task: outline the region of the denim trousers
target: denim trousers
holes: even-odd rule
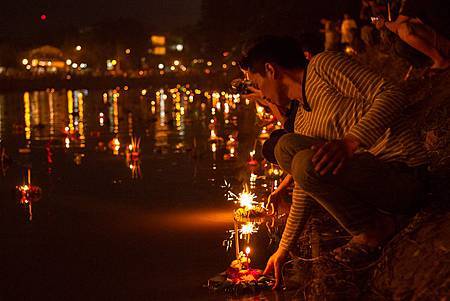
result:
[[[334,175],[330,172],[323,176],[316,172],[311,159],[315,152],[310,146],[322,140],[296,134],[290,133],[281,137],[275,148],[275,156],[280,167],[286,172],[292,175],[297,185],[313,200],[319,204],[335,218],[343,228],[354,236],[375,228],[380,214],[395,215],[408,215],[416,211],[423,196],[424,187],[414,169],[401,163],[381,161],[369,152],[356,153],[338,174]]]

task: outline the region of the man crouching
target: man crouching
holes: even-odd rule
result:
[[[400,89],[342,53],[334,52],[325,52],[315,55],[308,65],[303,55],[302,47],[293,38],[269,36],[259,39],[244,51],[240,65],[253,83],[270,102],[280,106],[283,99],[297,99],[301,103],[296,116],[294,133],[284,135],[279,141],[275,149],[275,156],[282,169],[293,176],[295,183],[292,205],[282,239],[277,250],[268,260],[265,273],[274,272],[276,280],[274,288],[280,287],[281,269],[289,250],[298,238],[309,216],[312,202],[316,202],[329,212],[352,237],[347,244],[333,251],[335,258],[348,264],[357,264],[375,256],[382,245],[396,233],[396,216],[413,213],[417,208],[423,194],[423,186],[420,180],[420,172],[426,164],[426,153],[403,113],[409,103]]]

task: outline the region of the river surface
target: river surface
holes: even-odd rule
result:
[[[232,297],[210,293],[204,286],[209,278],[226,269],[235,255],[233,249],[227,251],[223,244],[229,235],[227,231],[233,228],[233,204],[224,197],[224,180],[228,181],[235,192],[240,192],[252,173],[261,177],[268,171],[261,162],[258,122],[254,106],[228,94],[187,85],[162,89],[132,90],[124,87],[108,90],[53,90],[0,94],[0,136],[2,152],[0,183],[0,253],[1,257],[0,300],[52,300],[60,298],[82,300],[228,300]],[[267,234],[261,230],[252,246],[252,265],[262,268],[274,248],[273,244],[269,246]],[[26,204],[20,204],[15,187],[29,183],[42,189],[40,200],[32,200],[32,216]],[[258,180],[259,194],[269,193],[271,182]],[[256,151],[255,158],[261,164],[251,169],[247,162],[252,149]],[[247,299],[263,300],[283,298],[272,293]]]

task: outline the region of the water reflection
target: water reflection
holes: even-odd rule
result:
[[[32,155],[20,157],[21,164],[30,164],[33,155],[41,161],[40,152],[44,147],[47,160],[45,177],[63,180],[63,188],[42,186],[44,191],[69,191],[72,198],[80,202],[90,194],[94,199],[105,193],[105,199],[119,199],[126,202],[132,202],[138,199],[147,204],[149,199],[162,199],[157,208],[170,209],[175,207],[179,210],[158,218],[174,228],[208,232],[213,224],[222,230],[233,227],[241,245],[239,252],[251,247],[251,253],[245,253],[247,257],[253,257],[255,266],[262,264],[268,252],[268,226],[274,234],[274,220],[255,223],[244,222],[233,226],[233,211],[221,209],[229,204],[218,196],[220,184],[226,177],[239,187],[246,183],[261,203],[279,182],[281,171],[264,163],[260,155],[261,144],[272,128],[256,125],[255,108],[235,94],[179,85],[173,88],[128,90],[118,87],[105,91],[101,90],[33,91],[17,94],[0,95],[0,138],[5,141],[14,153],[25,145]],[[39,170],[39,164],[33,164],[37,178],[44,178],[44,173]],[[220,269],[226,269],[230,255],[221,265]],[[222,238],[219,233],[216,240],[219,244]],[[60,198],[65,196],[58,195],[52,197]],[[13,112],[20,112],[17,117]]]

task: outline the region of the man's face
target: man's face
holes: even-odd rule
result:
[[[286,106],[288,102],[287,92],[287,88],[284,86],[280,77],[271,72],[267,72],[264,76],[259,73],[254,73],[250,71],[246,71],[245,74],[248,80],[250,80],[257,89],[261,90],[262,94],[266,97],[268,101],[282,107]]]

